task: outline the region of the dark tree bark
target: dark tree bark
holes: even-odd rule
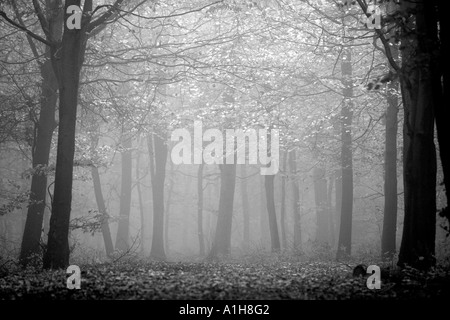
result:
[[[385,150],[385,165],[384,188],[384,194],[385,198],[384,203],[383,229],[382,233],[381,250],[382,259],[392,259],[396,251],[396,239],[397,217],[397,143],[398,121],[398,99],[396,93],[398,89],[398,81],[393,81],[388,85],[387,101],[388,105],[386,113],[386,127]]]
[[[249,203],[247,185],[247,176],[246,165],[242,163],[241,168],[241,193],[242,201],[243,223],[243,247],[244,249],[248,249],[250,242],[250,220]]]
[[[386,122],[385,127],[386,132],[385,135],[384,192],[384,205],[383,226],[381,244],[381,258],[387,260],[392,260],[396,251],[397,206],[398,199],[397,192],[397,145],[398,123],[398,100],[397,93],[399,89],[398,81],[394,80],[389,83],[387,89],[387,109],[385,115]],[[399,57],[399,52],[398,45],[391,41],[390,52],[393,59],[397,61]],[[393,14],[398,9],[398,5],[392,2],[386,4],[386,9],[389,14]],[[390,24],[390,37],[395,40],[395,26]],[[395,72],[394,68],[390,65],[390,71]]]
[[[110,257],[114,250],[110,229],[108,220],[108,216],[105,204],[101,187],[100,177],[97,166],[93,166],[91,170],[91,174],[93,179],[94,191],[98,209],[100,214],[102,214],[102,221],[101,228],[105,246],[106,256]]]
[[[424,1],[414,2],[401,2],[401,10],[405,13],[416,13],[406,21],[406,27],[415,28],[415,32],[402,32],[402,43],[408,43],[401,50],[403,64],[401,78],[402,98],[405,111],[404,132],[404,177],[405,199],[405,212],[403,232],[398,264],[400,266],[408,265],[422,269],[427,269],[435,264],[436,202],[436,152],[434,142],[434,121],[435,101],[433,95],[433,66],[437,60],[434,53],[433,39],[429,39],[430,25],[428,8]]]
[[[293,244],[294,250],[301,250],[302,245],[301,236],[301,227],[300,206],[299,191],[297,175],[296,155],[296,151],[295,149],[289,152],[290,179],[292,184],[293,201],[292,205],[293,207],[294,229],[294,238]]]
[[[69,264],[69,245],[68,241],[70,214],[71,213],[73,164],[75,147],[75,134],[78,98],[78,92],[81,66],[84,58],[86,36],[84,28],[69,30],[65,23],[62,41],[59,45],[52,46],[51,51],[53,68],[56,72],[59,86],[59,121],[56,165],[54,191],[47,250],[44,259],[44,268],[66,268]],[[80,1],[69,0],[65,2],[64,13],[70,5],[80,5]],[[63,21],[67,21],[68,16],[65,12]]]
[[[154,159],[150,157],[150,162],[154,161],[154,172],[152,176],[153,211],[153,228],[152,243],[150,257],[162,261],[166,261],[166,256],[164,248],[164,190],[166,167],[168,149],[164,139],[157,134],[153,134],[154,148]]]
[[[33,143],[32,155],[33,169],[37,170],[48,165],[53,133],[56,127],[55,114],[57,99],[58,84],[52,67],[50,53],[50,48],[46,47],[45,60],[40,66],[41,78],[41,94],[39,118],[37,128],[37,134]],[[19,260],[23,266],[26,266],[33,255],[41,254],[40,249],[40,241],[42,232],[42,228],[46,205],[47,181],[47,175],[44,173],[36,173],[32,175],[30,194],[30,204],[28,208],[27,216],[23,235]],[[49,29],[50,34],[56,39],[61,39],[62,19],[62,12],[58,10],[48,17]],[[30,45],[35,53],[37,53],[33,40],[29,39]],[[16,15],[20,16],[17,11]]]
[[[236,164],[223,164],[219,165],[221,177],[220,189],[219,208],[216,230],[211,250],[208,256],[208,260],[214,260],[220,255],[230,255],[231,237],[232,219],[234,199],[236,171]]]
[[[199,250],[200,256],[204,256],[205,254],[204,232],[203,231],[203,176],[203,167],[204,167],[203,163],[199,165],[197,177],[197,184],[198,202],[197,223],[197,227],[199,243]]]
[[[342,55],[341,67],[344,99],[341,111],[341,139],[342,143],[341,148],[342,185],[342,200],[339,239],[337,251],[337,259],[348,258],[351,254],[352,219],[353,199],[353,175],[352,152],[352,136],[351,131],[353,112],[353,101],[352,60],[351,49],[345,48]]]
[[[327,196],[328,192],[327,187],[327,182],[325,178],[325,169],[316,167],[313,171],[314,187],[315,194],[316,216],[316,223],[317,227],[316,236],[316,240],[318,244],[324,245],[329,243],[329,219],[328,217],[329,213],[327,203]]]
[[[22,242],[20,257],[21,265],[26,266],[30,258],[35,254],[40,254],[40,241],[41,237],[44,213],[46,205],[47,181],[47,176],[45,172],[37,172],[41,169],[44,169],[48,164],[53,133],[56,126],[55,119],[55,113],[57,98],[56,89],[57,91],[57,84],[53,72],[50,61],[47,59],[41,67],[42,84],[41,88],[42,92],[41,105],[36,139],[34,145],[32,156],[33,162],[33,167],[36,171],[32,177],[30,193],[30,202],[27,215]]]
[[[444,185],[447,202],[447,206],[441,211],[440,215],[447,218],[448,222],[448,227],[447,232],[450,233],[450,211],[449,207],[450,199],[450,144],[448,140],[450,135],[450,127],[447,123],[447,120],[450,119],[450,109],[447,102],[450,101],[449,86],[450,88],[450,63],[448,58],[450,54],[449,45],[449,36],[450,32],[446,14],[447,13],[446,6],[447,2],[443,0],[433,0],[435,1],[425,2],[425,5],[430,6],[437,3],[439,26],[440,52],[439,66],[434,62],[432,71],[433,75],[433,96],[436,100],[435,107],[436,125],[438,137],[439,153],[444,175]],[[436,43],[436,17],[427,8],[428,23],[432,25],[428,30],[429,36],[427,37]],[[441,81],[441,74],[442,76],[442,84]]]
[[[113,13],[115,8],[120,5],[123,0],[118,0],[101,16],[91,23],[92,0],[84,1],[82,25],[81,29],[69,29],[65,23],[61,42],[55,40],[48,32],[48,22],[43,15],[38,1],[34,0],[33,3],[50,47],[52,66],[58,81],[59,93],[59,120],[57,153],[53,202],[47,248],[44,258],[44,268],[58,269],[67,267],[69,263],[69,245],[68,241],[72,194],[73,161],[75,148],[75,134],[80,74],[85,52],[88,35],[107,20]],[[63,9],[65,22],[68,17],[67,8],[72,5],[80,6],[81,0],[66,0]],[[53,2],[59,7],[59,2]]]
[[[124,134],[122,146],[124,149],[121,153],[121,186],[120,205],[119,220],[116,241],[116,250],[127,251],[129,248],[129,221],[131,205],[132,167],[132,141],[129,134]]]

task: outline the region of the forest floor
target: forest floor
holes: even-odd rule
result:
[[[0,270],[0,300],[33,299],[69,300],[148,299],[182,299],[221,300],[262,299],[266,300],[281,299],[329,300],[378,299],[441,299],[450,297],[450,269],[446,267],[438,267],[431,272],[425,273],[412,269],[390,271],[387,267],[382,267],[381,278],[381,289],[367,289],[367,276],[354,276],[351,268],[357,264],[347,264],[330,261],[285,261],[273,258],[269,259],[241,258],[242,259],[217,263],[195,262],[161,262],[138,259],[130,259],[113,263],[80,264],[81,276],[81,288],[77,290],[67,290],[67,279],[69,275],[64,270],[54,271],[44,271],[32,268],[22,269],[12,266],[3,266]]]

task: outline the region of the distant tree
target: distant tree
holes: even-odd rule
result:
[[[275,202],[274,185],[275,175],[271,174],[265,176],[265,190],[266,196],[268,217],[270,234],[271,238],[271,248],[272,252],[276,252],[280,250],[280,241],[278,229],[277,219],[275,206]],[[267,136],[267,141],[271,141],[269,133]],[[270,153],[268,156],[271,157]]]
[[[220,172],[220,192],[218,216],[214,237],[211,249],[208,255],[208,260],[214,260],[220,255],[230,255],[231,237],[232,219],[234,199],[235,190],[236,168],[236,164],[219,164]]]
[[[315,200],[316,210],[316,223],[317,227],[316,236],[316,241],[320,244],[324,245],[329,243],[329,214],[327,200],[328,191],[327,188],[327,181],[325,177],[326,171],[324,168],[315,167],[313,171],[314,189]]]
[[[289,157],[290,179],[292,186],[292,200],[294,227],[294,237],[293,246],[295,250],[301,250],[302,243],[301,238],[301,223],[300,208],[299,189],[298,182],[297,169],[296,150],[294,149],[289,152]]]
[[[288,152],[284,151],[282,156],[281,177],[281,197],[280,202],[281,200],[280,211],[280,224],[281,238],[281,242],[283,249],[287,248],[286,225],[286,186],[287,168],[287,164]]]
[[[172,204],[173,200],[174,188],[175,185],[174,180],[174,176],[175,172],[174,169],[174,165],[172,161],[169,161],[170,165],[170,167],[169,174],[170,172],[169,186],[168,190],[166,203],[165,208],[165,213],[164,234],[164,240],[165,250],[166,254],[169,254],[169,226],[171,211]]]
[[[100,173],[99,175],[98,164],[94,163],[91,168],[91,173],[93,181],[94,191],[96,201],[99,213],[102,215],[101,227],[102,235],[104,240],[104,244],[107,257],[111,256],[114,250],[108,219],[108,216],[105,203],[101,186]],[[95,155],[98,142],[98,136],[94,136],[92,139],[91,152]]]
[[[197,177],[197,187],[198,199],[198,203],[197,210],[198,208],[197,217],[197,228],[199,243],[199,251],[200,256],[204,256],[205,254],[204,232],[203,229],[203,210],[204,202],[203,197],[203,167],[204,167],[203,163],[199,165]]]
[[[276,212],[275,208],[274,191],[274,183],[275,175],[265,175],[265,188],[267,204],[267,209],[269,217],[269,227],[271,238],[271,246],[272,252],[276,252],[280,250],[280,241],[277,222]]]
[[[149,135],[148,144],[149,148],[150,160],[151,175],[153,202],[153,233],[151,250],[150,255],[152,258],[163,261],[166,260],[166,256],[164,248],[164,190],[168,150],[165,137],[162,132],[157,132],[157,133]]]
[[[250,210],[248,194],[247,178],[248,180],[246,166],[244,163],[241,167],[241,178],[240,180],[242,204],[243,222],[243,247],[248,249],[250,242]]]
[[[132,138],[130,132],[125,132],[122,136],[122,147],[123,149],[121,153],[121,186],[120,203],[119,222],[117,232],[115,249],[118,250],[127,251],[129,248],[129,237],[131,200],[132,182]]]

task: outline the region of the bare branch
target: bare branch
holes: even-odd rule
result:
[[[130,15],[144,19],[151,20],[164,19],[182,16],[192,13],[199,12],[209,7],[223,2],[225,0],[221,0],[214,2],[199,8],[191,10],[176,14],[165,15],[165,16],[148,17],[140,15],[126,11],[122,11],[130,14]]]
[[[87,28],[87,33],[89,33],[97,27],[101,25],[107,21],[114,13],[117,9],[118,10],[123,1],[124,0],[116,0],[114,4],[110,6],[108,10],[101,16],[95,20],[90,23]],[[99,8],[96,8],[93,13],[95,13],[98,9]]]
[[[28,33],[27,35],[27,40],[31,49],[32,52],[38,64],[41,65],[41,63],[39,60],[40,55],[37,50],[36,46],[32,40],[31,36]],[[21,17],[15,1],[10,1],[17,19],[18,20],[20,25],[24,28],[26,28],[26,27]]]
[[[109,8],[107,12],[106,12],[100,17],[91,23],[88,28],[87,31],[89,34],[94,28],[98,28],[114,15],[115,13],[122,12],[126,15],[130,15],[136,17],[149,20],[165,19],[170,18],[182,16],[192,13],[201,11],[209,7],[219,3],[224,2],[221,0],[211,3],[199,8],[191,10],[176,14],[172,14],[163,16],[149,17],[144,16],[133,13],[134,9],[143,4],[145,1],[140,2],[137,6],[131,10],[121,10],[119,7],[123,0],[117,0],[115,4],[111,5],[103,5],[96,7],[92,14],[93,14],[102,8]],[[96,34],[98,34],[98,30],[92,31]]]
[[[385,49],[385,53],[388,60],[393,69],[397,72],[401,71],[399,66],[394,59],[392,55],[391,48],[388,41],[381,30],[377,29],[375,29],[375,30]],[[371,15],[367,10],[368,6],[366,5],[365,1],[361,0],[357,0],[358,3],[366,16],[370,19]]]
[[[43,13],[39,3],[38,0],[33,0],[33,5],[36,13],[40,22],[41,26],[42,29],[47,38],[51,43],[52,40],[50,34],[48,21],[46,19]]]
[[[31,37],[47,45],[47,46],[51,46],[51,42],[37,35],[26,28],[17,23],[9,18],[4,11],[0,11],[0,16],[2,16],[8,23],[21,30],[25,32]]]

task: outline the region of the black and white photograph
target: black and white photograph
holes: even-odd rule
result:
[[[5,305],[14,301],[80,301],[145,300],[158,317],[212,319],[251,317],[281,319],[299,318],[304,301],[319,300],[362,301],[364,308],[394,301],[437,301],[450,299],[450,211],[448,207],[450,168],[449,44],[449,22],[441,0],[0,0],[0,299]],[[326,302],[316,311],[331,311]],[[130,307],[127,317],[138,313]]]

